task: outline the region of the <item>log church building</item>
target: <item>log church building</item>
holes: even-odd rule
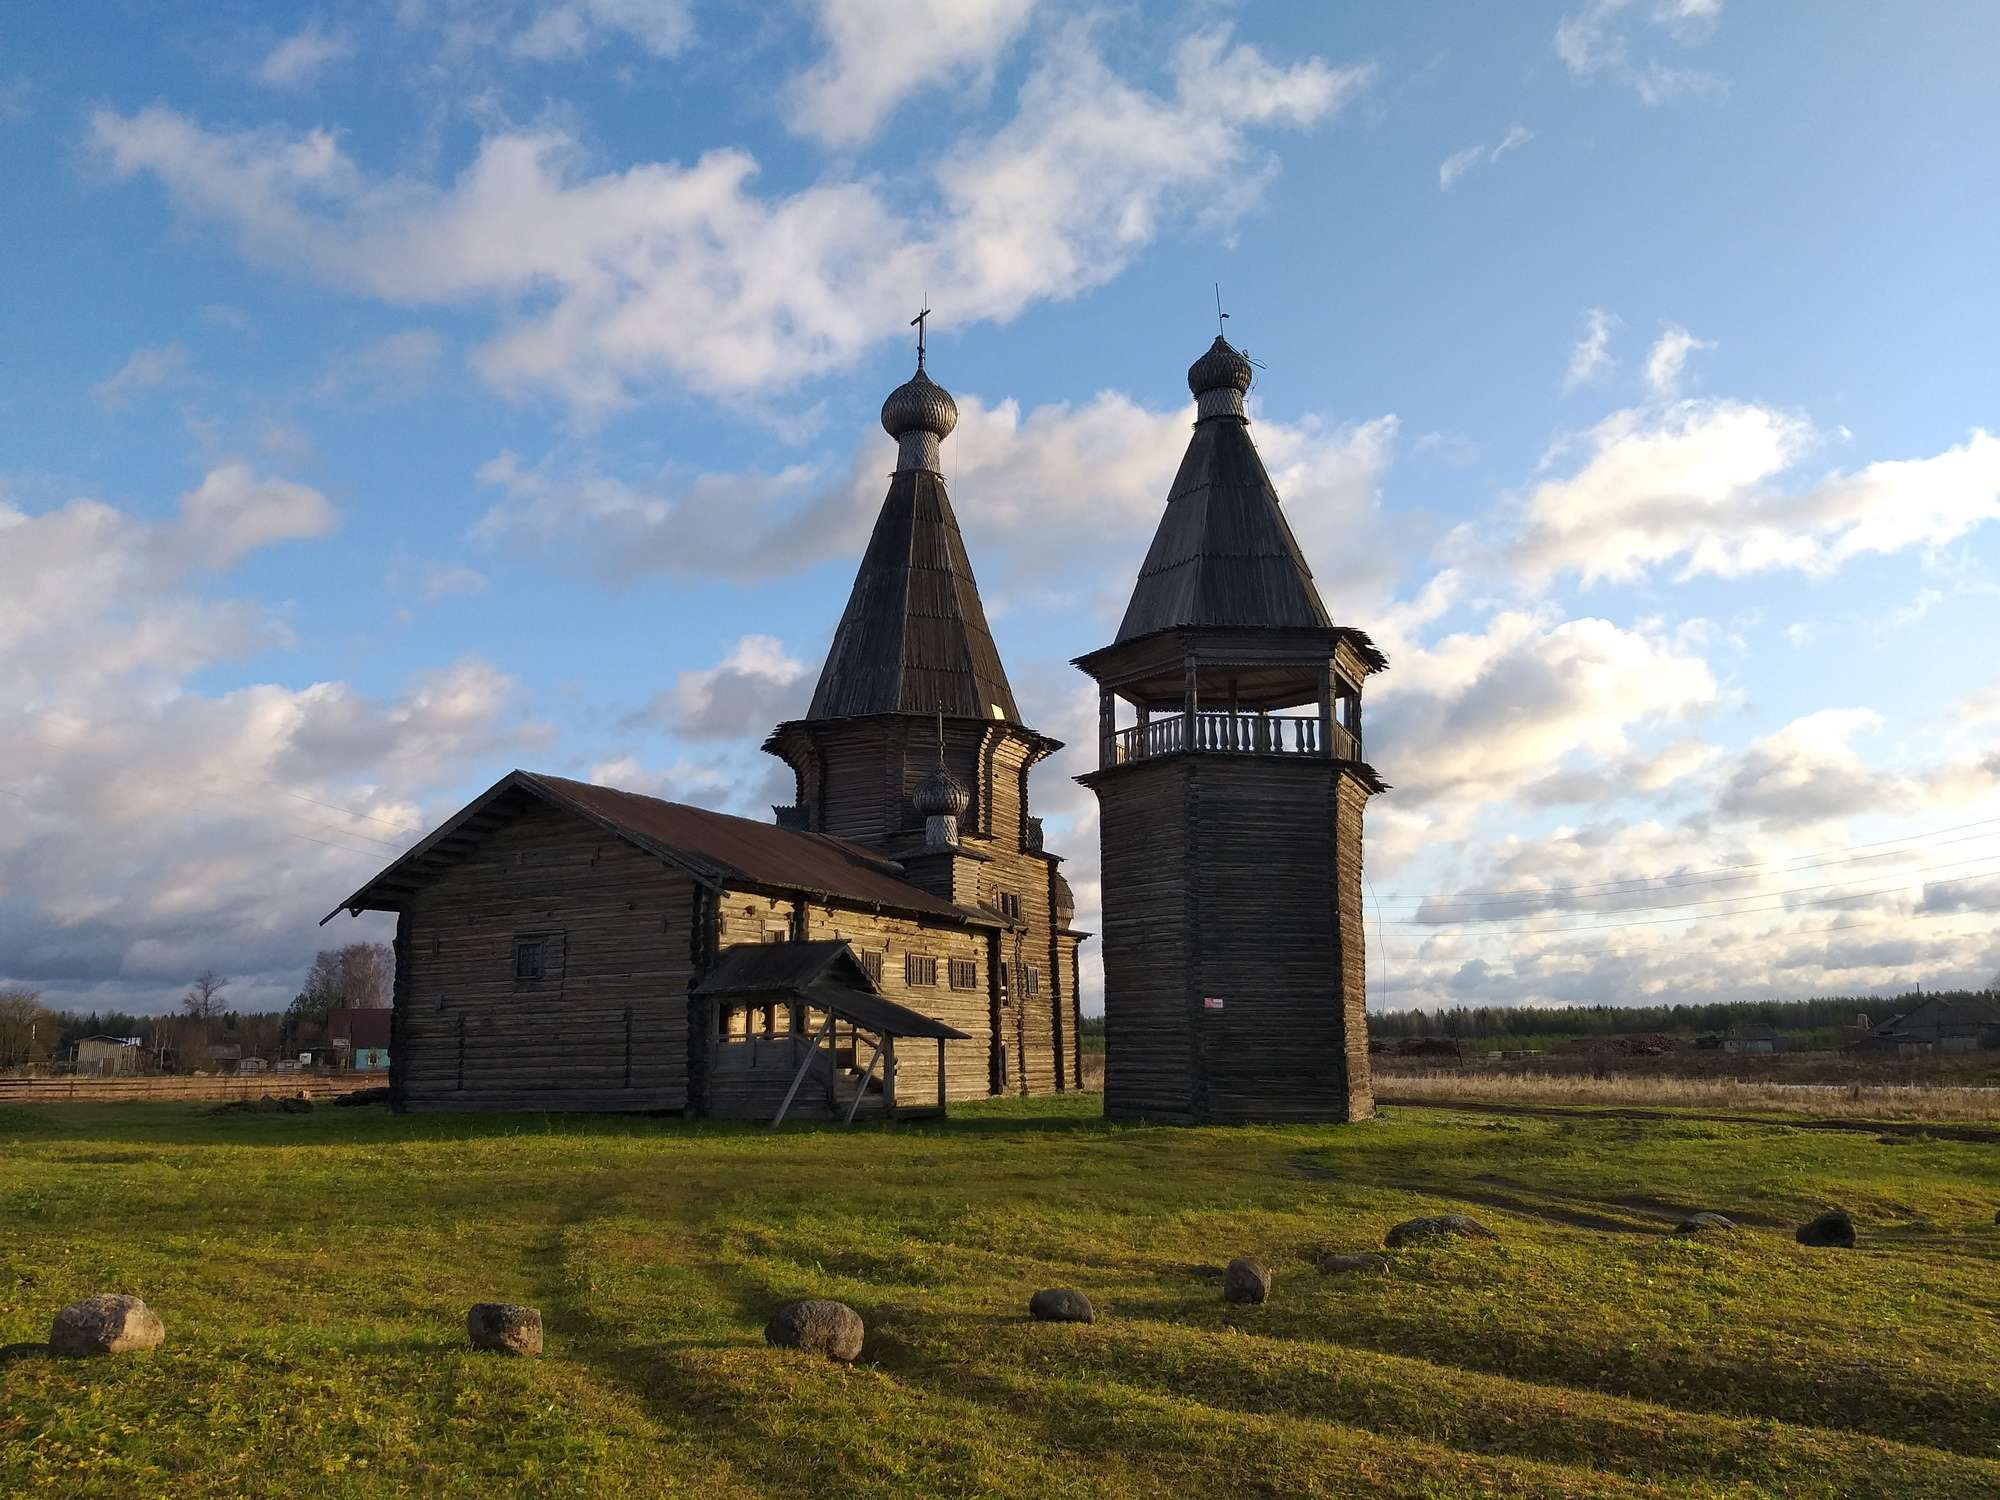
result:
[[[1061,746],[1023,723],[988,624],[938,460],[957,418],[954,399],[925,373],[921,321],[917,373],[886,400],[881,421],[898,448],[895,470],[806,716],[777,726],[763,747],[792,769],[797,799],[766,823],[525,770],[511,772],[335,908],[397,913],[390,1089],[397,1108],[676,1111],[721,1117],[908,1117],[964,1098],[1074,1090],[1082,1084],[1074,898],[1028,804],[1029,772]]]

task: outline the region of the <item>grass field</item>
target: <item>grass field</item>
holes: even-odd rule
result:
[[[53,1495],[1117,1495],[1959,1495],[2000,1494],[2000,1147],[1987,1143],[1757,1125],[1397,1109],[1350,1129],[1174,1130],[1106,1126],[1085,1099],[968,1107],[938,1126],[783,1131],[650,1120],[394,1117],[376,1108],[214,1118],[186,1105],[77,1106],[0,1112],[0,1342],[42,1340],[56,1307],[96,1290],[137,1291],[164,1316],[170,1342],[155,1354],[81,1363],[25,1354],[0,1364],[0,1494]],[[868,1348],[853,1369],[765,1348],[760,1326],[776,1302],[807,1293],[844,1298],[868,1320]],[[1374,1248],[1397,1219],[1443,1209],[1472,1212],[1500,1239],[1394,1252],[1388,1273],[1320,1277],[1315,1252]],[[534,1302],[548,1319],[549,1353],[538,1362],[474,1355],[462,1347],[465,1307],[485,1298]],[[1270,1303],[1231,1308],[1197,1267],[1258,1253],[1277,1273]],[[1830,1202],[1855,1213],[1863,1247],[1847,1252],[1797,1247],[1790,1226]],[[1046,1284],[1083,1287],[1101,1313],[1090,1327],[1027,1323],[1027,1296]],[[1746,1227],[1711,1239],[1664,1234],[1672,1209],[1729,1212]]]
[[[1988,1123],[2000,1128],[2000,1084],[1909,1084],[1881,1079],[1846,1083],[1609,1073],[1604,1076],[1519,1070],[1401,1068],[1376,1074],[1377,1093],[1385,1098],[1445,1106],[1469,1103],[1528,1103],[1586,1106],[1631,1106],[1717,1113],[1810,1113],[1825,1119]]]

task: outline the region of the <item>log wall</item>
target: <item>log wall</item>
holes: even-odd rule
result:
[[[684,1108],[687,1096],[690,933],[696,894],[692,879],[566,811],[540,804],[524,810],[412,898],[399,923],[395,1035],[391,1058],[399,1104],[410,1109],[658,1110]],[[551,939],[547,976],[538,982],[514,979],[514,939],[535,934]]]
[[[1114,1117],[1240,1121],[1341,1121],[1364,1117],[1372,1108],[1367,1072],[1361,902],[1361,820],[1366,791],[1330,762],[1248,755],[1181,755],[1093,775],[1102,808],[1107,1036],[1106,1113]]]

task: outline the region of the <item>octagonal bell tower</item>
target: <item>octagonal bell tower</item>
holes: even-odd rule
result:
[[[1114,643],[1075,661],[1100,684],[1099,768],[1078,778],[1100,798],[1107,1059],[1105,1113],[1114,1118],[1193,1122],[1354,1121],[1373,1112],[1366,1034],[1361,835],[1366,800],[1387,787],[1362,757],[1361,686],[1388,661],[1362,631],[1332,624],[1250,435],[1244,400],[1253,376],[1249,360],[1219,336],[1187,375],[1197,408],[1193,433]]]

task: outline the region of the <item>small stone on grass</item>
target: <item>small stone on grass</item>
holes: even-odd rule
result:
[[[540,1312],[532,1307],[500,1303],[475,1304],[468,1312],[467,1327],[469,1340],[473,1348],[521,1356],[539,1356],[543,1351],[543,1324]]]
[[[1095,1321],[1094,1307],[1081,1291],[1069,1288],[1050,1288],[1037,1291],[1030,1300],[1029,1309],[1031,1317],[1039,1321],[1090,1323]]]
[[[1239,1304],[1261,1304],[1268,1298],[1272,1279],[1270,1271],[1253,1257],[1238,1257],[1230,1262],[1225,1271],[1223,1281],[1223,1294],[1226,1301]]]
[[[1447,1213],[1439,1215],[1419,1217],[1395,1225],[1385,1235],[1385,1245],[1394,1248],[1424,1240],[1451,1237],[1498,1238],[1495,1232],[1468,1216],[1456,1213]]]
[[[765,1338],[771,1346],[803,1349],[838,1362],[852,1363],[861,1353],[865,1334],[862,1319],[851,1307],[831,1299],[805,1299],[785,1304],[772,1317],[765,1327]]]
[[[1379,1253],[1367,1252],[1355,1254],[1332,1253],[1320,1256],[1316,1264],[1319,1272],[1324,1275],[1385,1271],[1389,1263],[1387,1257]]]
[[[98,1294],[63,1308],[55,1317],[48,1348],[54,1353],[71,1356],[92,1356],[118,1354],[155,1349],[165,1341],[162,1320],[140,1298],[126,1294]]]
[[[1676,1225],[1673,1232],[1678,1235],[1698,1234],[1705,1231],[1730,1230],[1736,1228],[1734,1221],[1723,1215],[1704,1211],[1689,1215]]]
[[[1852,1248],[1856,1245],[1856,1230],[1851,1216],[1846,1210],[1830,1209],[1797,1228],[1795,1238],[1799,1244],[1814,1247]]]

